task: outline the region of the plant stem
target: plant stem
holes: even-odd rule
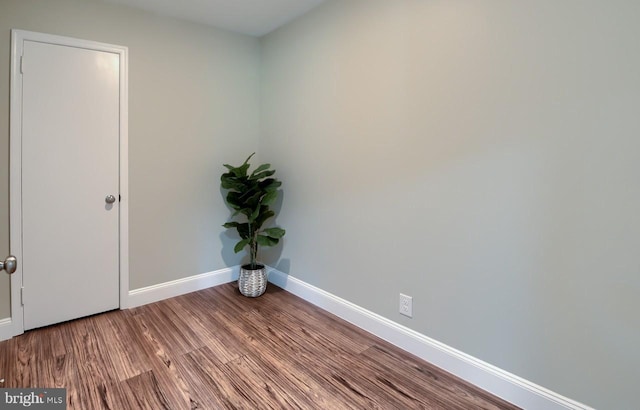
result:
[[[256,269],[257,267],[257,253],[258,249],[257,240],[257,232],[256,235],[253,245],[252,260],[252,269]]]
[[[250,267],[251,269],[255,269],[256,257],[256,240],[257,242],[256,234],[253,230],[253,227],[250,221],[249,223],[249,234],[251,239],[249,244],[250,248]]]

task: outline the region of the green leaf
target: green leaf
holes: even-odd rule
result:
[[[257,173],[252,174],[249,178],[250,180],[255,181],[265,178],[266,178],[274,174],[275,172],[275,170],[268,170],[255,174]]]
[[[252,209],[253,209],[257,206],[260,201],[260,198],[263,196],[264,192],[260,192],[262,191],[256,189],[252,189],[244,196],[239,200],[241,201],[248,207]]]
[[[228,189],[233,185],[235,178],[230,173],[226,173],[221,175],[221,185],[224,189]]]
[[[229,191],[226,196],[226,201],[231,205],[238,205],[241,203],[240,196],[241,196],[239,192]]]
[[[255,229],[258,230],[262,227],[263,223],[268,219],[274,216],[275,216],[275,212],[271,210],[269,210],[267,206],[261,206],[261,211],[258,217],[254,220]]]
[[[269,228],[264,230],[263,232],[267,234],[269,237],[276,238],[280,238],[284,236],[286,232],[285,230],[277,227],[272,227],[274,228]]]
[[[249,240],[251,237],[251,232],[250,227],[248,223],[240,223],[236,228],[241,238]]]
[[[262,164],[253,171],[250,178],[253,178],[254,176],[262,171],[269,169],[271,165],[269,164]]]
[[[223,227],[228,228],[236,228],[239,224],[240,223],[236,222],[231,221],[233,222],[228,222],[223,225]]]
[[[227,177],[221,177],[221,186],[223,189],[227,189],[236,191],[241,192],[246,190],[246,182],[241,178],[237,178],[233,176]]]
[[[237,177],[247,177],[247,172],[250,166],[249,161],[255,154],[255,152],[248,157],[242,165],[238,167],[232,166],[228,164],[224,164],[222,165],[230,171],[224,175],[220,178]]]
[[[259,185],[260,189],[267,191],[270,191],[275,190],[283,184],[278,180],[274,178],[268,178],[260,182]]]
[[[254,211],[250,208],[244,208],[239,212],[246,216],[247,220],[249,220],[253,212]],[[252,222],[254,221],[249,221]]]
[[[278,195],[278,192],[274,190],[275,191],[270,191],[265,194],[262,198],[261,204],[267,206],[272,204],[276,199]]]
[[[254,222],[259,215],[261,207],[256,207],[256,208],[251,214],[248,219],[249,219],[250,222]]]
[[[248,245],[249,243],[249,239],[244,239],[240,241],[235,245],[234,250],[235,253],[238,253],[244,249],[244,247]]]
[[[232,171],[235,175],[244,177],[247,176],[247,172],[250,167],[250,163],[249,162],[255,153],[252,153],[245,161],[242,165],[236,168]]]
[[[276,245],[279,241],[279,239],[277,238],[273,238],[269,236],[262,235],[258,235],[257,237],[257,241],[258,245],[263,246],[272,246]]]
[[[245,160],[244,164],[247,164],[251,158],[255,155],[255,152],[253,153]]]

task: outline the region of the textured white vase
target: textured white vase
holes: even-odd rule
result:
[[[257,269],[250,269],[250,265],[243,265],[240,270],[238,281],[239,290],[242,295],[249,297],[257,297],[261,295],[266,291],[267,283],[267,274],[264,265],[257,265]]]

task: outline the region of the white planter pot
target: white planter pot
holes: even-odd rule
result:
[[[257,297],[261,295],[266,291],[267,283],[267,274],[264,265],[257,265],[257,269],[251,269],[249,265],[243,265],[241,268],[238,280],[239,289],[241,294],[248,297]]]

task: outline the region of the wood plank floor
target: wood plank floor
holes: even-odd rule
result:
[[[2,387],[66,387],[69,409],[350,409],[515,409],[518,408],[484,392],[294,296],[272,284],[261,298],[249,299],[240,295],[235,284],[227,284],[130,310],[115,311],[31,331],[0,344],[0,379],[6,379]]]

